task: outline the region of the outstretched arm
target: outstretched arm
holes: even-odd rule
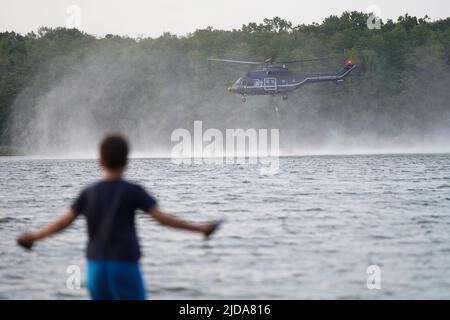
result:
[[[76,215],[73,209],[69,209],[63,216],[39,230],[34,232],[26,232],[20,235],[17,239],[18,244],[26,248],[30,249],[35,241],[48,237],[61,231],[68,227],[76,219]]]
[[[217,222],[204,223],[196,224],[185,221],[177,218],[173,216],[166,213],[161,212],[158,207],[154,207],[149,210],[149,214],[156,220],[161,224],[167,226],[174,228],[186,230],[195,232],[202,233],[207,237],[215,231],[218,226]]]

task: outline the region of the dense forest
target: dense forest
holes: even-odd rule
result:
[[[81,148],[107,131],[124,130],[133,138],[138,149],[151,148],[165,151],[171,130],[178,127],[190,127],[193,120],[205,120],[210,127],[281,127],[281,145],[287,153],[294,153],[299,149],[334,144],[338,148],[348,144],[386,147],[401,144],[414,146],[414,142],[445,144],[450,132],[450,18],[434,21],[427,17],[401,16],[395,21],[383,21],[380,29],[369,29],[367,25],[368,15],[360,12],[346,12],[341,15],[328,17],[321,24],[295,25],[278,17],[244,25],[241,29],[228,31],[206,28],[181,37],[166,33],[157,38],[132,38],[110,35],[100,38],[72,29],[44,27],[24,35],[13,32],[0,32],[0,145],[21,149],[25,152],[68,152]],[[285,59],[294,59],[329,56],[334,58],[324,62],[303,64],[293,67],[298,72],[334,72],[340,68],[347,57],[351,57],[358,67],[343,86],[331,83],[308,85],[290,95],[288,101],[270,97],[252,97],[243,105],[238,97],[227,92],[226,87],[247,71],[247,67],[208,62],[207,57],[253,60],[273,55]],[[272,105],[277,105],[279,109],[276,114]]]

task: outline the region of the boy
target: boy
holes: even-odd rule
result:
[[[138,262],[140,255],[140,249],[136,233],[134,220],[136,208],[149,213],[153,218],[163,225],[201,233],[208,237],[217,229],[219,223],[212,223],[194,224],[180,220],[159,210],[156,200],[151,196],[140,186],[126,181],[122,177],[127,165],[129,148],[126,140],[118,135],[112,135],[105,138],[100,145],[100,164],[104,174],[104,179],[90,186],[83,190],[67,212],[59,219],[40,230],[21,234],[17,240],[18,244],[30,250],[35,241],[48,237],[65,229],[81,214],[86,217],[89,241],[87,247],[87,285],[91,299],[146,299],[145,290]]]

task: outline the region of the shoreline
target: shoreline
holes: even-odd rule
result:
[[[353,152],[344,153],[320,153],[288,154],[279,155],[278,158],[283,159],[290,158],[313,157],[348,157],[393,156],[416,155],[449,155],[450,151],[417,151],[411,150],[410,152],[406,151],[393,152],[385,151],[375,152],[358,152],[352,153]],[[13,154],[4,154],[0,152],[0,157],[14,157],[39,160],[97,160],[97,156],[81,156],[59,155],[46,155],[26,154],[15,148],[17,152]],[[185,159],[180,157],[173,158],[169,156],[149,155],[136,155],[129,158],[131,160],[153,159],[157,160]],[[190,157],[191,161],[202,161],[205,159],[218,159],[215,157],[208,157],[202,158]],[[248,157],[237,157],[234,159],[254,159],[259,157],[255,156]],[[262,158],[274,158],[269,156],[267,157],[260,157]]]

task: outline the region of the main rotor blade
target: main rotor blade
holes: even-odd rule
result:
[[[262,62],[248,61],[234,60],[226,59],[222,59],[208,58],[209,61],[213,61],[224,62],[231,63],[246,64],[259,65],[264,63]]]
[[[320,58],[301,59],[299,60],[281,61],[277,61],[277,63],[283,64],[296,63],[308,62],[317,61],[328,60],[333,58],[331,57],[322,57]]]

